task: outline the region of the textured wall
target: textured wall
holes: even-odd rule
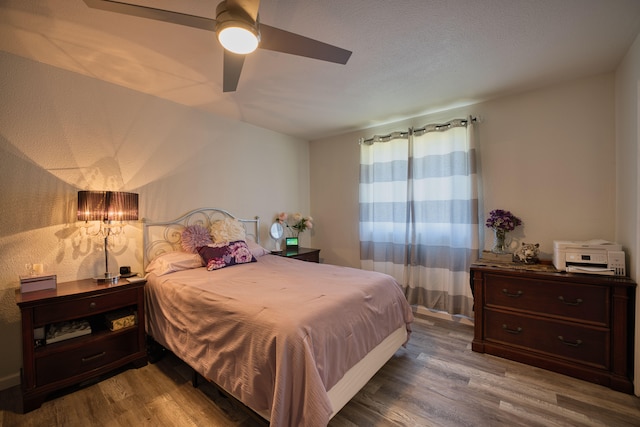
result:
[[[26,262],[46,263],[51,271],[57,274],[59,282],[96,276],[104,271],[103,240],[87,237],[87,230],[75,220],[77,190],[121,190],[137,192],[140,196],[140,217],[159,221],[169,220],[197,207],[223,208],[240,217],[260,216],[263,222],[261,236],[266,247],[274,247],[268,236],[268,226],[280,210],[309,212],[308,142],[242,123],[219,118],[193,109],[8,54],[0,53],[0,268],[0,367],[0,388],[16,383],[21,362],[19,312],[14,299],[14,292]],[[110,252],[110,266],[130,265],[134,271],[140,271],[142,262],[142,240],[141,221],[126,227],[124,236],[113,240]]]

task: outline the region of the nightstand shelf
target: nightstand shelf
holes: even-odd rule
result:
[[[309,248],[299,247],[300,248],[280,251],[276,252],[272,252],[272,254],[279,256],[297,259],[303,261],[319,263],[319,255],[320,249]]]
[[[130,283],[124,279],[115,284],[98,284],[91,279],[57,284],[57,288],[27,293],[16,290],[16,302],[21,311],[22,323],[23,364],[22,375],[23,411],[28,412],[41,406],[42,402],[53,392],[103,375],[128,364],[140,367],[147,363],[144,324],[144,282]],[[35,341],[35,329],[46,328],[54,324],[85,319],[91,326],[91,333],[43,345],[44,340]],[[138,320],[135,325],[111,331],[105,322],[105,315],[124,309],[135,314]]]

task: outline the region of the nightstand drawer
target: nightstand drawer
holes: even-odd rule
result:
[[[529,349],[536,352],[540,352],[573,361],[590,364],[596,367],[608,369],[609,363],[607,356],[609,349],[607,345],[610,339],[610,334],[608,330],[564,322],[557,322],[547,319],[523,316],[486,309],[485,316],[486,340]]]
[[[547,315],[607,326],[609,322],[608,301],[610,300],[609,287],[580,285],[550,281],[538,281],[534,279],[520,279],[516,281],[507,276],[486,274],[486,306],[505,308],[511,310],[520,310],[535,313],[543,313]]]
[[[310,262],[319,263],[320,260],[319,255],[320,249],[317,249],[300,247],[299,248],[282,251],[276,251],[271,254],[276,255],[295,259]]]
[[[36,387],[51,383],[88,372],[114,362],[131,355],[139,351],[138,330],[135,326],[124,332],[105,335],[103,339],[97,340],[90,345],[80,347],[70,346],[59,352],[52,352],[36,359],[35,363],[36,377]]]
[[[302,254],[299,254],[293,257],[294,259],[310,262],[319,263],[319,251],[313,251],[315,252],[310,252]]]
[[[65,301],[34,307],[33,313],[34,319],[34,326],[39,326],[71,319],[81,318],[127,306],[137,304],[138,293],[138,289],[127,289],[125,290]]]

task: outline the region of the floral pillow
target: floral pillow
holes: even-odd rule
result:
[[[181,234],[181,245],[184,251],[195,254],[198,254],[198,248],[213,243],[211,236],[206,227],[198,224],[185,227]]]
[[[234,265],[253,262],[257,261],[244,241],[235,241],[222,245],[209,245],[198,248],[198,252],[202,258],[208,271],[211,271]]]

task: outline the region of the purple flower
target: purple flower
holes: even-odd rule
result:
[[[486,227],[496,229],[494,230],[510,231],[514,230],[516,226],[523,224],[521,220],[509,211],[504,210],[500,209],[495,209],[497,210],[493,210],[489,213],[489,217],[486,221]]]

